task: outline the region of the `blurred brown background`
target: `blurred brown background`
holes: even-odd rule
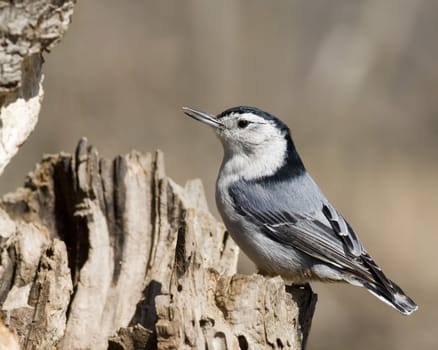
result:
[[[79,1],[69,31],[61,44],[47,58],[45,66],[45,99],[37,128],[0,179],[2,193],[15,190],[44,153],[73,150],[79,138],[85,135],[107,157],[135,149],[143,151],[164,150],[168,174],[180,183],[195,177],[202,177],[213,213],[217,214],[213,200],[214,183],[222,155],[221,147],[211,131],[183,115],[179,107],[185,105],[217,113],[228,107],[242,104],[258,106],[284,119],[292,129],[295,140],[309,170],[331,200],[353,225],[367,248],[389,276],[400,284],[421,306],[411,317],[404,317],[363,290],[345,285],[314,285],[319,297],[308,349],[438,349],[438,278],[437,267],[438,231],[435,222],[438,211],[437,161],[438,131],[438,2],[430,0],[378,0],[356,1],[343,0],[245,1],[118,1]],[[244,259],[240,265],[243,272],[254,271]]]

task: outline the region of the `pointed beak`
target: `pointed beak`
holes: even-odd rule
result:
[[[208,125],[212,126],[216,128],[223,128],[224,126],[215,116],[208,114],[204,112],[193,109],[186,107],[182,107],[183,112],[187,115],[191,117]]]

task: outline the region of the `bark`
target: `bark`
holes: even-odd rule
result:
[[[43,60],[42,53],[51,49],[58,43],[67,29],[73,12],[74,0],[24,0],[20,1],[0,1],[0,175],[13,156],[17,153],[19,148],[26,140],[36,126],[43,96],[43,90],[42,86],[43,76],[41,69]]]
[[[110,160],[100,158],[96,150],[84,138],[79,144],[74,155],[60,154],[45,157],[28,177],[24,187],[3,197],[0,206],[0,302],[4,323],[16,334],[22,349],[300,349],[305,343],[317,297],[307,287],[286,287],[280,277],[266,278],[260,275],[244,276],[236,274],[238,248],[220,223],[209,213],[201,184],[198,180],[189,181],[183,188],[165,176],[162,152],[143,155],[136,152]]]

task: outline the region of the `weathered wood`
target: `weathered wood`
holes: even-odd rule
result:
[[[5,196],[0,204],[0,255],[0,304],[5,323],[17,334],[21,345],[25,349],[300,349],[309,328],[316,299],[311,291],[298,288],[286,289],[281,278],[266,278],[260,275],[244,276],[236,274],[238,248],[220,223],[209,213],[201,184],[198,180],[189,181],[183,188],[165,176],[162,153],[144,155],[134,152],[111,161],[100,158],[96,150],[83,138],[73,156],[66,154],[47,156],[28,177],[24,188]]]
[[[0,2],[0,174],[32,132],[37,122],[43,96],[43,90],[42,86],[43,76],[41,68],[43,60],[42,53],[51,49],[58,43],[67,29],[73,12],[74,0],[24,0],[18,1]]]
[[[0,5],[0,31],[1,35],[0,56],[0,93],[10,92],[19,88],[22,84],[22,74],[23,62],[29,57],[40,54],[53,48],[60,40],[68,28],[74,8],[75,0],[22,0],[20,1],[2,1]]]

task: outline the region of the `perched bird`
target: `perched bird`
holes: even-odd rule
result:
[[[228,109],[216,116],[186,107],[182,108],[185,114],[214,128],[223,146],[224,156],[216,184],[216,203],[226,227],[235,241],[265,275],[279,275],[290,282],[299,283],[311,281],[344,281],[354,285],[364,287],[373,294],[405,315],[409,315],[418,308],[414,301],[405,294],[400,287],[387,278],[362,245],[353,229],[336,209],[331,205],[307,171],[293,143],[289,129],[281,120],[266,112],[254,107],[241,106]]]

